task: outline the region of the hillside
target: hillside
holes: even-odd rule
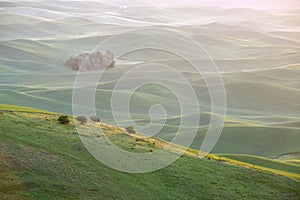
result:
[[[1,158],[0,171],[1,182],[0,187],[0,199],[126,199],[252,199],[299,199],[300,195],[299,189],[300,183],[289,178],[269,172],[250,168],[254,161],[247,164],[233,160],[241,159],[229,156],[232,160],[209,154],[209,159],[199,159],[195,150],[189,150],[185,155],[169,166],[158,171],[144,174],[129,174],[116,171],[105,166],[93,158],[85,149],[73,125],[61,125],[56,120],[59,115],[38,110],[6,105],[1,105],[0,124],[0,154]],[[155,150],[166,142],[152,138],[148,139],[138,135],[129,135],[119,128],[100,123],[101,127],[105,130],[105,134],[116,144],[127,150],[137,152]],[[299,176],[299,166],[293,165],[289,169],[284,167],[280,170],[288,170]]]
[[[282,174],[283,175],[294,179],[300,181],[300,168],[299,164],[300,160],[298,159],[288,159],[283,161],[281,160],[274,160],[256,156],[239,154],[226,154],[222,155],[218,155],[221,157],[232,159],[232,160],[241,162],[242,165],[247,165],[252,167],[253,168],[270,171],[278,174]]]
[[[103,122],[110,124],[115,123],[111,106],[112,94],[122,94],[130,92],[127,87],[115,91],[115,86],[121,81],[126,80],[128,84],[141,82],[146,78],[170,81],[177,89],[184,90],[186,84],[174,76],[168,80],[164,76],[169,73],[166,69],[147,71],[134,75],[134,79],[125,79],[123,75],[141,65],[153,63],[166,65],[182,74],[192,85],[196,95],[201,113],[199,128],[193,148],[199,149],[212,117],[218,114],[211,110],[211,96],[208,81],[192,67],[188,60],[162,49],[148,49],[154,42],[164,45],[170,49],[179,49],[185,52],[197,52],[198,48],[187,45],[175,35],[170,34],[154,39],[147,31],[149,27],[159,30],[164,28],[173,30],[183,36],[188,36],[203,47],[208,55],[197,54],[190,58],[201,65],[201,70],[205,73],[210,71],[205,64],[208,60],[214,62],[220,71],[226,92],[226,116],[217,116],[226,120],[222,134],[212,153],[249,154],[258,156],[271,157],[300,152],[300,107],[299,103],[300,95],[300,57],[299,10],[258,10],[246,8],[240,9],[219,8],[207,6],[171,6],[161,9],[146,4],[142,7],[130,6],[124,7],[109,3],[102,3],[94,1],[76,1],[68,2],[57,0],[39,2],[27,0],[26,1],[0,2],[0,103],[32,107],[71,115],[72,111],[72,99],[74,82],[76,78],[76,72],[65,65],[66,61],[71,57],[95,50],[104,51],[108,50],[114,54],[115,67],[105,72],[101,78],[95,92],[96,112],[100,114]],[[158,104],[163,105],[168,114],[164,129],[156,136],[161,139],[171,141],[172,133],[179,129],[181,116],[180,103],[173,91],[154,83],[138,88],[134,93],[128,105],[133,122],[142,126],[149,124],[148,112],[152,105]],[[145,44],[144,48],[117,56],[119,52],[137,44]],[[124,38],[119,35],[137,29],[145,29],[138,33],[133,32]],[[114,42],[110,42],[98,49],[97,45],[113,37]],[[185,105],[193,105],[190,98],[185,98]],[[120,123],[127,125],[133,123],[124,118]],[[93,75],[93,72],[86,72],[86,76]]]

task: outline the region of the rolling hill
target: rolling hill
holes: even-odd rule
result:
[[[128,6],[100,1],[26,0],[0,0],[0,161],[0,199],[161,199],[299,199],[300,105],[300,30],[298,9],[276,10],[259,10],[247,8],[224,8],[193,5],[173,5],[160,8],[140,1]],[[136,152],[155,151],[172,140],[181,126],[181,119],[195,116],[194,111],[182,115],[181,108],[186,106],[200,109],[200,122],[196,126],[197,135],[188,152],[169,167],[148,174],[128,174],[115,171],[96,161],[85,149],[73,125],[61,125],[56,122],[59,114],[72,115],[72,99],[77,72],[64,65],[70,57],[93,50],[110,51],[115,55],[124,50],[125,54],[115,58],[115,67],[104,72],[95,89],[95,111],[102,121],[100,125],[112,141],[126,150]],[[112,109],[112,94],[128,95],[134,84],[146,80],[166,80],[182,93],[177,94],[162,85],[156,83],[143,85],[135,90],[126,106],[119,107],[117,114],[125,114],[123,107],[127,106],[131,116],[117,122]],[[138,131],[150,124],[153,105],[159,105],[165,109],[166,117],[156,117],[157,121],[165,121],[164,127],[152,138],[146,138],[140,134],[128,135],[123,128],[133,124]],[[219,123],[214,128],[223,127],[222,133],[210,156],[200,160],[197,155],[213,117],[221,121],[225,120],[224,126]],[[168,69],[142,70],[124,79],[123,75],[144,64],[166,66],[182,75],[194,90],[197,101],[185,95],[186,82],[170,75]],[[224,84],[226,96],[226,115],[213,112],[211,94],[220,94],[221,88],[209,92],[208,87],[214,88]],[[207,82],[205,78],[213,80],[219,75],[212,71],[208,63],[216,63],[223,83]],[[173,30],[175,34],[153,34],[150,30],[165,30]],[[187,59],[168,50],[172,48],[187,53]],[[97,72],[88,70],[82,74],[87,80]],[[197,63],[202,71],[202,75],[191,65],[190,61]],[[150,48],[155,42],[168,48],[154,49]],[[183,130],[180,134],[183,143],[189,140]],[[96,46],[108,39],[114,39],[100,48]],[[199,46],[190,44],[199,44],[206,53],[197,54]],[[121,81],[126,81],[119,90],[114,87]],[[156,129],[162,125],[155,123],[148,129]],[[140,45],[145,45],[143,49],[127,50]],[[185,37],[189,39],[190,43],[183,43]],[[134,31],[123,37],[123,32]],[[178,101],[179,95],[184,101]]]
[[[0,174],[1,179],[0,188],[0,197],[4,199],[47,199],[51,198],[70,199],[151,199],[155,198],[174,199],[222,199],[227,198],[264,199],[298,199],[300,195],[298,188],[300,183],[284,176],[299,180],[299,165],[290,164],[258,157],[233,155],[224,155],[220,156],[210,155],[203,159],[199,159],[197,151],[190,148],[181,158],[169,166],[161,170],[144,174],[131,174],[119,172],[105,166],[91,156],[84,147],[73,125],[62,125],[57,122],[58,114],[39,110],[7,105],[1,105],[0,124],[0,149],[1,153]],[[147,138],[140,135],[129,135],[119,128],[100,123],[106,134],[115,144],[126,150],[136,152],[146,152],[158,149],[167,142],[153,138]]]

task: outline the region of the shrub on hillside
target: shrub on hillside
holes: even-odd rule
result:
[[[91,117],[90,115],[90,120],[94,122],[100,122],[100,118],[98,116],[94,115],[92,115]]]
[[[62,115],[58,117],[58,121],[62,124],[69,124],[70,122],[69,118],[67,117],[69,116],[63,115]]]
[[[84,116],[79,116],[75,119],[78,121],[82,124],[83,124],[87,122],[87,118]]]
[[[131,134],[135,134],[136,132],[134,127],[133,126],[129,126],[125,128],[128,133]]]

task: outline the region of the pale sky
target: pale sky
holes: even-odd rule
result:
[[[248,7],[261,9],[262,8],[267,8],[265,9],[274,8],[280,9],[283,8],[296,8],[294,7],[300,8],[300,0],[209,0],[198,0],[200,1],[195,0],[194,2],[202,3],[208,5],[214,5],[228,7]]]
[[[244,7],[260,9],[277,9],[296,8],[300,8],[300,0],[99,0],[97,1],[116,4],[126,5],[131,6],[129,5],[148,4],[156,6],[164,6],[178,4],[183,4],[189,5],[187,4],[205,5],[209,6],[228,7]]]
[[[60,0],[63,1],[90,1],[103,2],[108,4],[128,6],[139,6],[148,5],[162,7],[166,6],[179,5],[196,5],[213,6],[229,8],[239,8],[243,7],[247,8],[264,9],[300,9],[300,0]],[[7,0],[10,1],[49,1],[47,0]]]

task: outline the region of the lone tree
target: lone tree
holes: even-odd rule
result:
[[[75,119],[78,121],[82,124],[83,124],[87,122],[87,118],[84,116],[79,116]]]
[[[131,134],[135,134],[136,132],[134,127],[133,126],[129,126],[125,128],[128,133]]]
[[[69,118],[67,117],[69,116],[63,115],[62,115],[58,117],[58,120],[60,124],[69,124],[70,122]]]
[[[98,116],[94,115],[92,115],[91,117],[90,115],[90,120],[94,122],[100,122],[100,118]]]

